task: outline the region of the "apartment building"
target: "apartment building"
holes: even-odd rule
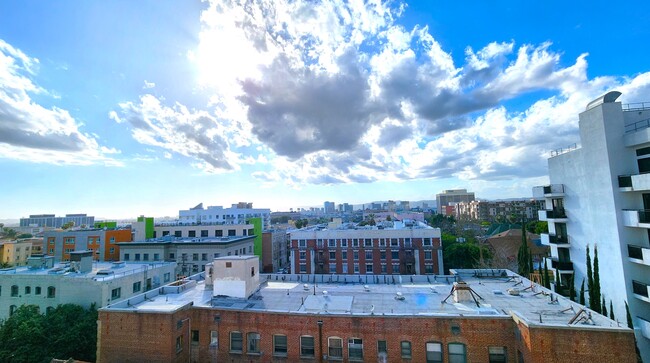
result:
[[[352,224],[307,227],[290,233],[291,263],[291,272],[299,274],[415,274],[442,274],[444,270],[442,258],[441,235],[440,229],[430,227],[423,223],[415,221],[398,222],[387,221],[382,224],[362,227]]]
[[[506,270],[459,270],[448,276],[398,276],[399,283],[388,284],[371,278],[369,282],[339,281],[338,276],[260,275],[256,267],[259,263],[256,256],[240,256],[236,258],[216,258],[204,272],[175,284],[99,309],[97,362],[332,362],[540,362],[635,362],[633,331]]]
[[[246,224],[249,218],[262,218],[263,225],[263,229],[270,227],[270,209],[266,209],[252,208],[252,203],[242,203],[234,204],[229,208],[224,208],[221,206],[209,206],[205,209],[202,202],[196,206],[187,210],[179,210],[179,223],[186,224],[218,224],[235,225]]]
[[[119,242],[132,242],[132,231],[130,227],[125,228],[105,229],[96,228],[45,231],[43,239],[43,248],[46,255],[53,256],[58,261],[68,261],[70,258],[70,253],[74,251],[84,251],[89,250],[93,251],[94,259],[100,261],[116,261],[120,259]]]
[[[442,193],[436,194],[436,198],[437,208],[438,214],[444,214],[449,215],[451,210],[448,212],[446,207],[452,207],[461,202],[469,202],[475,200],[475,196],[474,192],[469,192],[465,189],[452,189],[448,190],[444,190]]]
[[[514,221],[519,221],[524,217],[527,221],[538,220],[538,211],[545,208],[544,199],[521,199],[519,200],[485,201],[480,201],[476,200],[467,202],[459,202],[455,207],[454,212],[457,219],[488,221],[506,221],[510,219]]]
[[[0,244],[0,266],[4,266],[8,267],[15,266],[22,266],[27,264],[27,259],[31,256],[32,252],[32,243],[29,241],[2,241]]]
[[[225,256],[254,255],[254,242],[255,236],[238,237],[234,236],[228,237],[200,237],[194,238],[166,236],[150,240],[124,243],[120,243],[120,260],[127,262],[170,261],[176,262],[177,266],[176,274],[184,276],[195,274],[204,270],[206,265],[215,258]]]
[[[42,313],[49,309],[67,303],[79,305],[89,308],[93,304],[99,307],[133,296],[173,281],[174,275],[175,263],[168,262],[146,263],[124,263],[92,262],[92,251],[76,251],[71,253],[72,261],[64,263],[55,263],[53,256],[36,256],[29,258],[27,266],[0,270],[0,320],[7,319],[20,305],[37,305]]]
[[[36,215],[31,215],[27,218],[20,218],[19,227],[41,227],[60,228],[67,223],[73,222],[76,227],[85,226],[90,227],[94,225],[94,216],[88,216],[85,214],[67,214],[63,217],[57,217],[53,214],[40,214]]]
[[[644,360],[650,361],[650,212],[650,103],[640,104],[623,104],[615,101],[622,93],[610,92],[588,104],[585,111],[579,115],[580,144],[564,149],[556,150],[548,161],[550,185],[533,188],[534,196],[545,198],[545,209],[539,212],[539,219],[548,221],[549,233],[541,236],[543,242],[551,247],[550,267],[561,276],[563,285],[573,280],[575,289],[580,289],[581,280],[586,279],[586,251],[588,247],[593,261],[596,245],[598,250],[601,291],[609,311],[609,303],[613,304],[615,316],[623,322],[626,315],[625,303],[629,304],[639,349]]]

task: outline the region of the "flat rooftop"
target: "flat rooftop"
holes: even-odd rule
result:
[[[171,265],[175,265],[175,262],[136,263],[126,262],[93,262],[91,271],[82,273],[74,271],[70,262],[63,263],[55,263],[52,268],[31,268],[24,266],[0,270],[0,278],[6,275],[10,278],[12,276],[57,276],[61,278],[93,279],[97,281],[102,281],[114,279],[152,269]]]
[[[212,286],[206,286],[200,273],[187,280],[176,282],[176,286],[166,286],[139,296],[102,308],[109,311],[130,311],[159,313],[172,312],[190,304],[196,307],[258,312],[344,316],[376,316],[467,317],[512,319],[514,315],[531,325],[589,328],[626,329],[625,324],[621,324],[586,308],[507,270],[455,270],[451,276],[359,275],[287,275],[265,274],[260,275],[261,288],[247,299],[212,296]],[[465,282],[472,290],[469,298],[456,303],[452,290],[456,280]]]
[[[143,245],[182,244],[227,244],[250,239],[254,238],[254,235],[244,236],[209,237],[176,237],[167,235],[159,238],[149,239],[145,241],[123,242],[118,243],[118,245],[123,246]]]

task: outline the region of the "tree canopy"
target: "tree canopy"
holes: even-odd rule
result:
[[[40,313],[38,307],[33,305],[24,305],[20,307],[7,319],[0,324],[0,362],[49,362],[53,358],[59,358],[63,359],[72,358],[88,361],[95,361],[96,357],[97,331],[97,310],[93,307],[86,309],[80,306],[71,304],[65,304],[57,307],[44,314]]]

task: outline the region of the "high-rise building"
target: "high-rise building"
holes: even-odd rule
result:
[[[336,203],[327,201],[325,202],[324,203],[324,213],[326,214],[330,214],[335,212],[336,208],[335,204]]]
[[[27,218],[20,218],[20,227],[41,227],[60,228],[67,223],[73,222],[76,227],[84,226],[91,227],[94,225],[94,216],[88,216],[85,214],[68,214],[64,217],[57,217],[53,214],[41,214],[37,215],[31,215]]]
[[[586,253],[588,249],[593,262],[596,247],[598,252],[600,288],[599,302],[604,299],[607,310],[612,306],[616,319],[625,323],[625,303],[629,304],[639,348],[644,361],[650,360],[650,215],[650,109],[650,103],[625,105],[616,101],[620,92],[610,92],[588,104],[585,111],[579,115],[580,144],[554,151],[548,161],[550,185],[534,188],[533,196],[545,198],[545,209],[539,212],[540,220],[548,221],[549,233],[541,236],[543,243],[551,246],[550,268],[561,277],[560,289],[566,286],[579,290],[583,280],[587,283]]]
[[[439,214],[445,214],[446,209],[443,207],[453,206],[458,203],[463,202],[469,202],[475,200],[475,196],[474,192],[469,192],[465,189],[453,189],[449,190],[444,190],[443,192],[436,195],[437,210]]]

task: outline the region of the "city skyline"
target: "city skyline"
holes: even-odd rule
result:
[[[67,214],[79,212],[106,218],[134,218],[139,215],[171,216],[198,203],[227,206],[244,200],[274,211],[305,206],[323,206],[324,200],[357,205],[374,200],[432,200],[442,190],[464,188],[485,199],[530,197],[532,186],[547,184],[549,151],[579,142],[577,116],[592,99],[613,89],[623,92],[622,103],[650,101],[650,74],[641,42],[650,34],[646,20],[650,4],[638,2],[633,13],[622,7],[584,6],[554,1],[541,4],[503,3],[500,8],[488,3],[457,4],[424,2],[294,2],[260,1],[246,8],[220,2],[129,1],[40,3],[42,2],[0,2],[0,159],[2,202],[0,219],[15,219],[41,213]]]

